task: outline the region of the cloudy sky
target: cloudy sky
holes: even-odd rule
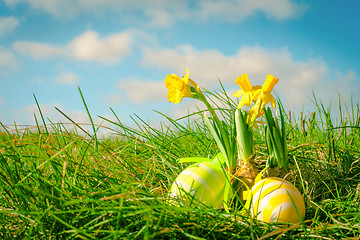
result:
[[[226,0],[222,1],[210,0],[136,0],[0,0],[0,121],[4,124],[35,124],[34,115],[36,108],[35,95],[46,117],[53,121],[68,122],[54,107],[59,108],[77,122],[87,122],[85,110],[78,90],[80,86],[92,116],[111,117],[111,107],[122,121],[131,122],[130,116],[138,115],[145,120],[158,121],[159,117],[153,110],[157,110],[177,118],[193,107],[194,100],[186,99],[178,105],[167,102],[164,81],[167,74],[175,73],[182,76],[188,66],[191,78],[204,88],[214,90],[219,89],[218,78],[223,82],[230,94],[239,89],[233,80],[246,72],[253,84],[262,84],[269,72],[281,79],[274,90],[280,96],[287,110],[298,110],[309,105],[313,90],[321,100],[331,99],[336,102],[339,91],[347,102],[353,93],[355,101],[359,102],[360,82],[360,54],[359,39],[360,35],[359,0],[342,1],[338,0]]]

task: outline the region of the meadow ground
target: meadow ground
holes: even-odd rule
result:
[[[97,126],[91,124],[91,131],[83,132],[80,123],[74,130],[61,123],[45,123],[46,116],[36,120],[35,130],[25,127],[16,127],[11,133],[5,125],[0,135],[0,239],[200,239],[360,239],[360,114],[359,105],[352,104],[347,109],[340,100],[336,112],[314,100],[314,112],[288,117],[286,126],[291,170],[287,177],[303,194],[306,204],[306,220],[299,224],[278,226],[257,221],[234,210],[227,214],[223,209],[177,207],[167,204],[168,189],[178,174],[190,164],[178,164],[178,158],[198,156],[213,158],[219,150],[201,118],[195,114],[176,120],[165,116],[161,126],[155,128],[140,119],[135,120],[137,127],[129,127],[117,122],[106,120],[112,127],[113,135],[104,139],[99,138]],[[266,147],[262,132],[265,128],[261,126],[254,132],[256,161],[260,169],[264,167],[267,157]]]

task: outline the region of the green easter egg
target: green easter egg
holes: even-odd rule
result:
[[[180,199],[184,204],[184,199],[188,202],[195,202],[199,201],[204,204],[216,208],[220,207],[223,203],[225,185],[228,180],[225,171],[218,165],[211,162],[204,162],[195,164],[187,168],[181,172],[172,185],[170,192],[170,196]]]

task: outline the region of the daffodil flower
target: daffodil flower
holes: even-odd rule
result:
[[[250,82],[246,73],[244,73],[235,80],[235,83],[237,83],[241,89],[234,93],[235,98],[236,97],[240,97],[243,96],[240,101],[238,107],[238,109],[241,109],[244,105],[249,106],[250,106],[253,101],[253,95],[254,91],[259,89],[262,87],[258,85],[257,85],[253,87]]]
[[[263,110],[267,104],[271,102],[271,105],[274,109],[276,106],[276,101],[272,94],[271,93],[272,90],[279,80],[279,79],[270,74],[269,74],[266,79],[264,84],[261,88],[254,91],[253,96],[253,100],[256,104],[250,109],[247,121],[249,122],[247,123],[253,123],[258,118],[263,115],[264,115],[264,111]]]
[[[235,80],[241,89],[234,93],[234,97],[242,97],[237,108],[241,109],[244,105],[249,106],[254,102],[254,106],[248,111],[247,123],[252,126],[257,126],[256,119],[264,115],[263,109],[270,101],[273,108],[277,107],[275,99],[271,93],[272,90],[279,80],[279,79],[270,74],[267,77],[263,86],[255,85],[257,86],[252,86],[250,82],[246,73],[244,73]]]
[[[276,106],[276,101],[272,94],[271,93],[272,90],[279,80],[279,79],[270,74],[268,74],[264,84],[261,88],[254,91],[254,95],[253,98],[256,102],[256,106],[259,103],[261,111],[270,101],[271,103],[271,105],[274,109]]]
[[[199,87],[194,81],[189,78],[189,72],[187,67],[187,73],[181,78],[176,75],[177,74],[167,75],[167,76],[165,80],[165,85],[168,90],[168,92],[167,97],[169,102],[173,102],[176,104],[180,103],[182,101],[183,97],[192,97],[192,88],[196,89],[195,90],[195,91],[199,91]]]

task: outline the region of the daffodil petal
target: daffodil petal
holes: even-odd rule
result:
[[[183,98],[183,95],[179,92],[178,91],[174,99],[175,100],[174,103],[177,104],[181,102]]]
[[[165,79],[165,84],[166,88],[170,88],[173,84],[173,76],[171,75],[167,75]]]
[[[276,102],[275,98],[271,95],[271,105],[274,109],[276,106]]]
[[[249,106],[250,106],[252,101],[251,92],[247,92],[249,93],[245,93],[241,99],[238,106],[238,109],[241,109],[244,105]]]
[[[244,93],[242,89],[239,90],[232,95],[235,97],[241,97],[243,94]]]
[[[182,79],[187,85],[189,81],[189,72],[188,68],[186,68],[186,72],[185,77],[184,75]]]
[[[239,109],[240,109],[244,106],[244,102],[241,100],[243,99],[241,99],[237,107]]]
[[[179,95],[179,91],[176,89],[169,89],[167,96],[169,102],[174,102],[175,104],[179,103],[182,99],[183,98]]]
[[[250,106],[252,102],[252,93],[250,92],[246,93],[245,93],[242,99],[243,101],[244,99],[244,103],[246,106]]]

